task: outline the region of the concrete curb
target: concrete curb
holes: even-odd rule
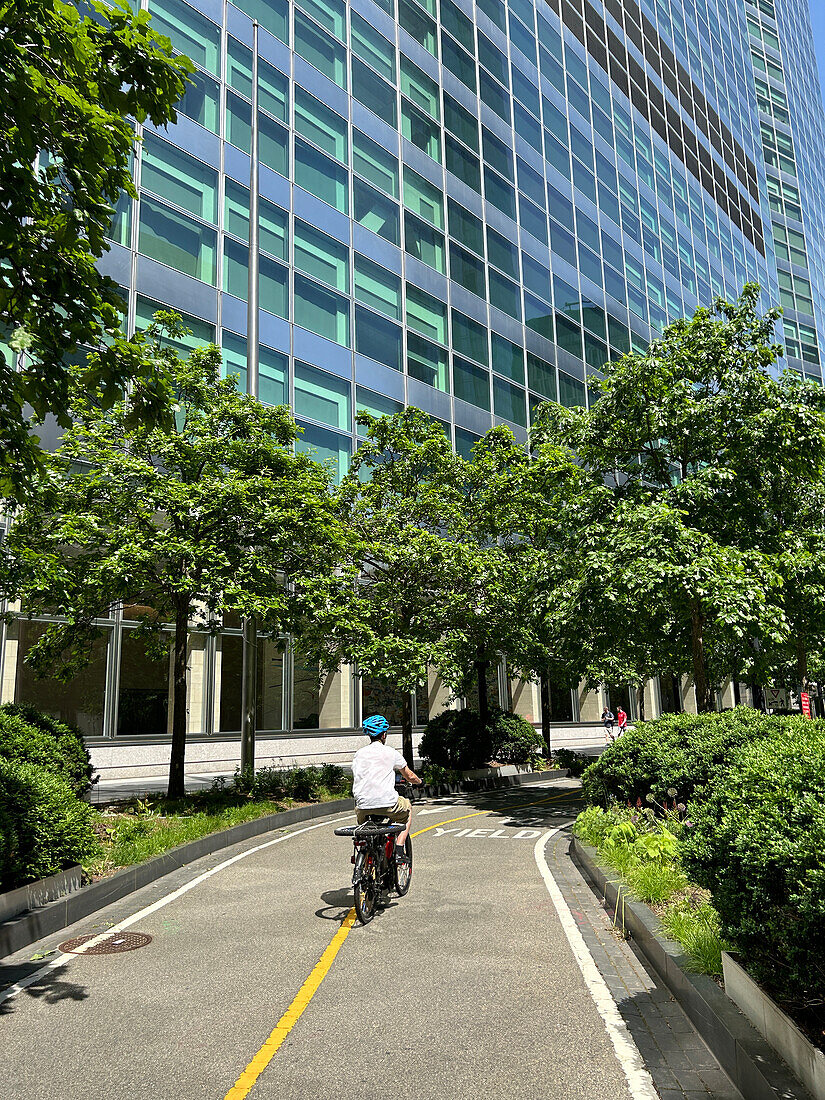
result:
[[[459,784],[445,783],[424,784],[422,791],[426,797],[442,797],[453,794],[469,793],[531,785],[568,776],[569,769],[553,769],[540,772],[533,772],[507,776],[494,775],[476,778],[465,778]]]
[[[313,804],[254,819],[179,846],[149,861],[122,870],[103,880],[83,887],[73,893],[0,924],[0,958],[5,957],[87,916],[177,869],[202,857],[264,833],[281,829],[296,823],[334,815],[355,808],[353,799]]]
[[[717,1058],[722,1068],[746,1100],[811,1100],[810,1094],[730,999],[709,976],[692,973],[686,969],[687,959],[680,946],[665,937],[657,917],[645,904],[630,899],[596,862],[599,854],[594,849],[573,836],[570,855],[596,893],[603,898],[607,910],[632,938],[637,949],[661,979],[685,1011],[699,1034]]]

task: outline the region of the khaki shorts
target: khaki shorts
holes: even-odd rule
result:
[[[407,823],[412,807],[410,800],[400,795],[394,807],[390,808],[359,809],[356,811],[358,824],[362,824],[369,816],[385,816],[389,818],[391,822],[403,824]]]

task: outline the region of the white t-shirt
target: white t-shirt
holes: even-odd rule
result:
[[[395,788],[395,771],[407,767],[404,757],[395,749],[377,740],[357,750],[352,762],[353,782],[353,794],[358,809],[394,808],[398,797]]]

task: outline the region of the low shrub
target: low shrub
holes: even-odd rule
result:
[[[237,771],[232,782],[233,793],[257,800],[266,799],[275,800],[311,801],[320,800],[325,794],[343,797],[351,793],[351,777],[342,767],[332,764],[326,764],[319,766],[280,768],[275,766],[263,767],[254,773]]]
[[[581,777],[586,768],[592,764],[594,757],[582,754],[570,749],[561,748],[553,751],[553,761],[557,767],[567,769],[571,777]]]
[[[713,779],[728,768],[739,747],[748,742],[769,738],[794,736],[808,720],[795,717],[768,716],[757,710],[737,706],[733,711],[716,714],[691,715],[687,714],[667,715],[629,729],[619,740],[608,746],[599,758],[586,769],[583,776],[583,795],[588,802],[604,806],[613,802],[634,803],[650,794],[663,803],[668,797],[668,790],[676,790],[680,800],[686,802],[698,794]],[[815,724],[825,730],[825,722]]]
[[[30,762],[64,777],[78,796],[84,796],[96,781],[90,757],[81,733],[77,728],[41,712],[29,704],[6,704],[0,707],[0,756],[10,759]]]
[[[429,721],[422,736],[419,751],[425,761],[445,769],[454,770],[471,769],[481,767],[491,759],[492,749],[492,740],[490,728],[483,725],[477,712],[467,709],[459,711],[448,710]]]
[[[825,722],[779,718],[780,723],[794,722],[793,735],[764,738],[739,747],[729,768],[721,772],[689,809],[690,827],[686,827],[681,840],[682,862],[689,877],[710,891],[721,920],[723,935],[734,943],[755,976],[790,1004],[822,1003],[825,988]]]
[[[78,799],[66,780],[31,763],[0,758],[0,889],[7,890],[57,873],[90,857],[98,848],[94,829],[95,811],[86,803]]]
[[[542,736],[528,721],[515,713],[496,710],[490,716],[492,758],[503,764],[523,766],[531,763],[543,746]]]

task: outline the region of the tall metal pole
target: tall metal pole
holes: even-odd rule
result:
[[[252,62],[252,117],[251,132],[249,229],[247,319],[247,391],[249,395],[258,398],[259,341],[259,167],[258,144],[258,24],[256,20],[253,24]],[[257,719],[257,624],[254,614],[244,619],[243,645],[241,740],[241,772],[253,772],[255,764],[255,742]]]

